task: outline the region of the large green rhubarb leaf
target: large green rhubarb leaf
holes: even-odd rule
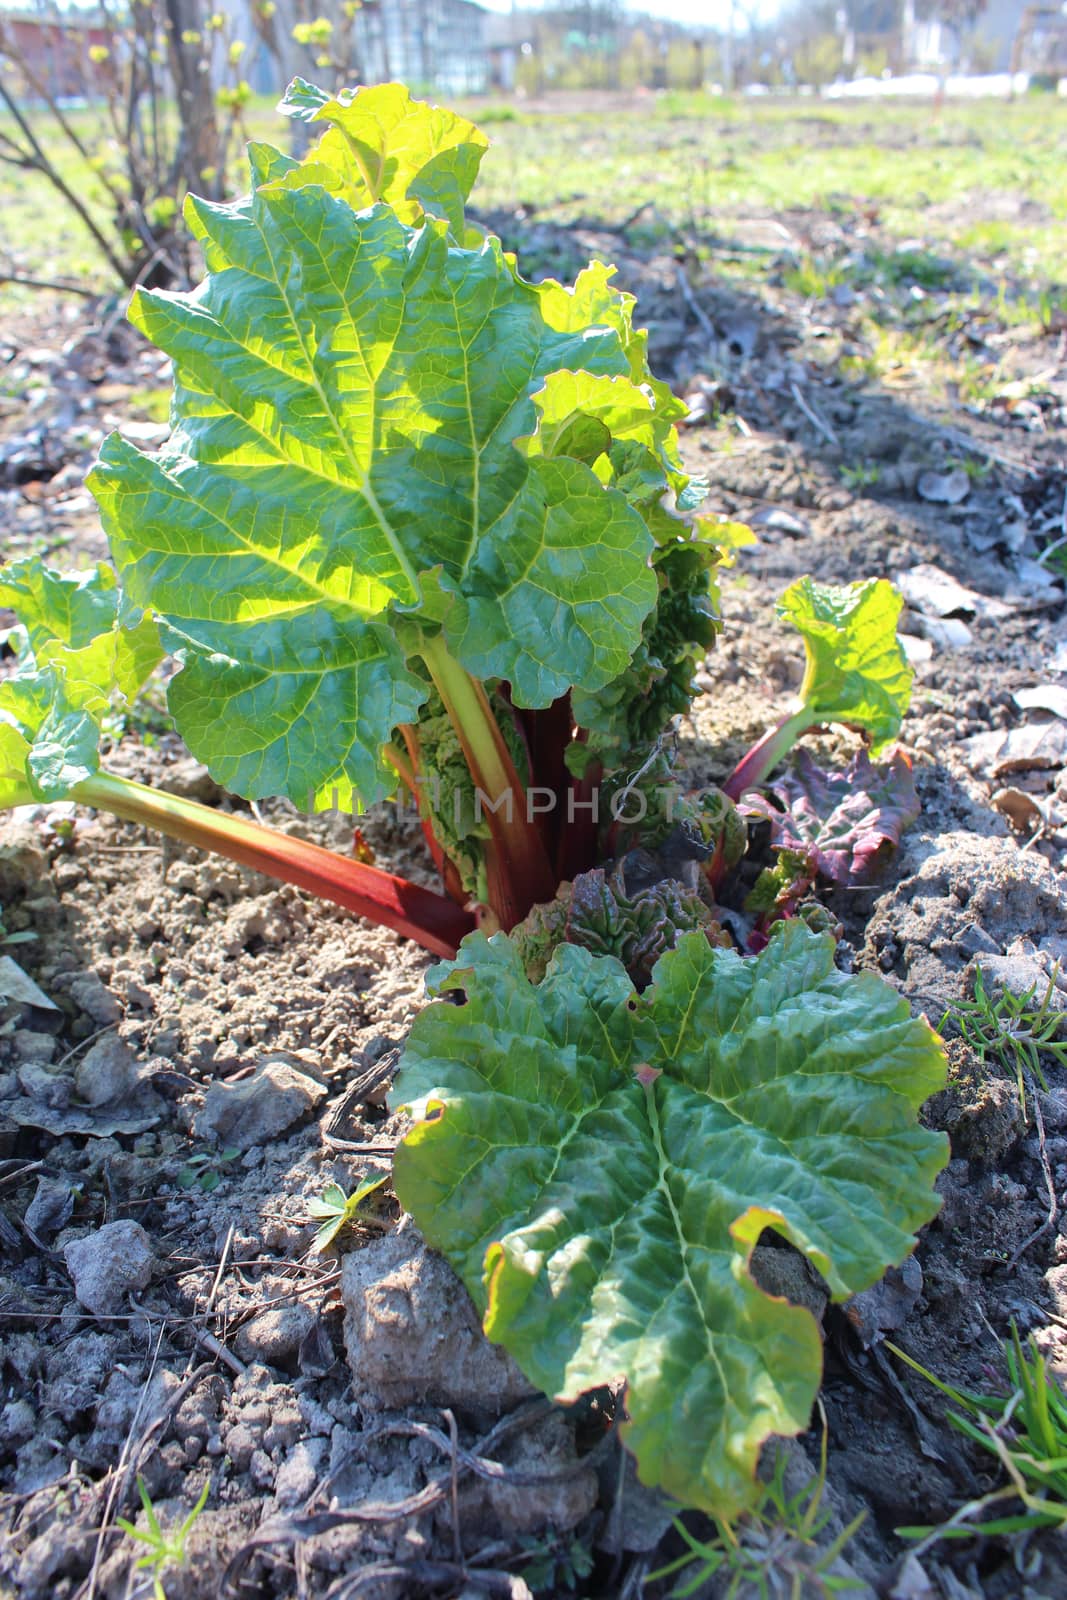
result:
[[[60,574],[29,558],[0,570],[0,603],[15,609],[29,641],[14,674],[0,681],[0,807],[64,798],[74,786],[97,771],[101,719],[113,705],[129,704],[162,655],[157,625],[148,617],[121,616],[121,598],[112,570],[102,564],[84,573]]]
[[[423,212],[448,220],[457,238],[463,238],[464,208],[489,142],[485,135],[466,119],[444,109],[413,101],[407,88],[397,83],[376,85],[334,98],[298,77],[290,85],[278,109],[297,120],[329,127],[310,159],[282,181],[302,185],[311,181],[342,195],[357,211],[381,199],[390,205],[402,222],[421,222]]]
[[[646,1483],[659,1485],[685,1503],[731,1517],[752,1500],[758,1448],[769,1433],[793,1434],[806,1427],[820,1378],[820,1339],[811,1313],[765,1293],[749,1273],[750,1253],[765,1228],[773,1229],[811,1260],[838,1300],[868,1286],[913,1248],[916,1232],[938,1209],[932,1182],[947,1158],[946,1141],[916,1124],[917,1107],[944,1082],[945,1064],[936,1037],[880,979],[837,972],[833,940],[793,922],[754,960],[712,947],[701,934],[687,934],[655,967],[652,987],[638,998],[619,962],[569,945],[559,949],[540,985],[530,983],[512,941],[473,935],[437,981],[436,992],[463,991],[465,1005],[434,1004],[415,1021],[397,1088],[416,1122],[395,1156],[396,1191],[431,1243],[449,1256],[485,1317],[486,1332],[507,1347],[533,1382],[562,1400],[621,1376],[627,1379],[625,1436]]]
[[[778,602],[778,614],[797,628],[806,643],[807,667],[800,694],[812,722],[838,722],[862,729],[869,734],[875,752],[896,737],[909,702],[913,674],[895,631],[903,599],[886,579],[874,579],[846,586],[823,585],[806,576],[790,586]]]
[[[253,152],[254,193],[231,205],[189,204],[212,271],[193,294],[140,293],[130,315],[176,361],[175,433],[163,453],[151,458],[113,436],[90,480],[131,602],[154,610],[185,665],[170,687],[171,710],[190,748],[236,793],[371,802],[396,784],[382,749],[398,725],[416,720],[427,686],[405,663],[413,628],[442,626],[448,649],[476,677],[505,679],[517,707],[547,706],[573,686],[594,693],[626,670],[657,597],[657,581],[648,561],[655,542],[641,513],[582,459],[523,455],[514,445],[539,423],[533,398],[561,370],[632,378],[645,346],[630,324],[631,299],[610,288],[607,268],[591,268],[571,288],[522,282],[494,239],[463,249],[440,220],[413,229],[382,201],[359,211],[316,181],[313,170],[261,148]]]

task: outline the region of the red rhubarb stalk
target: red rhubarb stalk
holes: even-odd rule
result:
[[[400,877],[259,824],[110,774],[100,773],[72,789],[74,799],[175,838],[301,888],[404,935],[438,956],[453,957],[462,938],[475,928],[474,917],[450,899]]]
[[[735,767],[723,786],[723,791],[731,800],[738,801],[747,790],[759,788],[788,753],[801,735],[816,724],[818,719],[805,706],[799,711],[784,719],[753,745]]]
[[[421,654],[458,736],[473,780],[480,792],[490,835],[485,854],[490,906],[504,931],[508,931],[537,903],[552,900],[558,887],[539,828],[527,812],[527,796],[482,686],[450,654],[439,635],[423,642]]]

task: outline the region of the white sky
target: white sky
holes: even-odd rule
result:
[[[690,25],[703,25],[725,30],[729,22],[732,10],[735,14],[735,28],[740,33],[745,30],[747,18],[751,15],[763,20],[781,9],[782,0],[630,0],[626,10],[668,18]],[[512,8],[511,0],[478,0],[488,10],[508,13]],[[34,0],[4,0],[12,9],[34,9]],[[94,0],[59,0],[59,5],[77,8],[94,5]]]
[[[744,31],[747,14],[754,13],[763,19],[781,9],[781,0],[744,0],[744,4],[736,4],[731,0],[632,0],[627,10],[670,18],[683,23],[725,29],[729,22],[731,10],[736,12],[735,26],[738,32]],[[493,11],[506,12],[511,11],[511,0],[479,0],[480,4]]]

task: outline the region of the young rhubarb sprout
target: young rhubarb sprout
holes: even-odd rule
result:
[[[793,624],[803,636],[807,665],[799,693],[800,706],[760,739],[740,761],[723,786],[727,795],[735,801],[748,791],[759,789],[804,733],[823,725],[840,723],[866,732],[875,753],[896,738],[909,700],[912,674],[895,630],[902,604],[900,594],[884,578],[844,587],[820,584],[806,576],[790,586],[777,605],[778,617]]]

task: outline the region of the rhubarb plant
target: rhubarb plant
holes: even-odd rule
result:
[[[750,533],[699,512],[703,488],[684,473],[674,427],[686,409],[650,371],[630,298],[593,262],[572,285],[533,282],[464,209],[487,142],[471,124],[387,84],[334,99],[298,80],[281,107],[324,135],[300,162],[262,144],[250,148],[251,191],[232,203],[187,202],[207,274],[193,293],[137,292],[130,319],[174,361],[171,440],[154,455],[112,436],[91,476],[114,564],[67,576],[26,560],[0,570],[0,601],[19,615],[17,667],[0,681],[0,805],[73,798],[291,882],[408,935],[450,962],[430,981],[439,995],[412,1030],[399,1091],[414,1121],[396,1156],[397,1193],[464,1279],[487,1324],[540,1386],[561,1397],[625,1378],[628,1437],[644,1480],[727,1517],[752,1500],[760,1441],[804,1427],[819,1380],[819,1335],[809,1314],[763,1293],[748,1269],[758,1234],[769,1227],[810,1258],[837,1298],[861,1289],[907,1253],[936,1204],[931,1182],[946,1152],[914,1114],[944,1075],[939,1043],[878,978],[841,975],[813,890],[820,870],[850,881],[895,839],[910,810],[900,763],[816,777],[810,765],[766,785],[804,731],[833,722],[858,730],[877,752],[898,734],[911,678],[894,631],[900,601],[887,583],[793,585],[779,608],[808,651],[801,705],[744,758],[722,788],[686,793],[672,765],[673,727],[694,696],[694,671],[721,629],[718,575]],[[252,821],[238,803],[284,797],[303,810],[364,808],[403,794],[416,806],[441,885],[438,892]],[[166,657],[168,707],[181,738],[239,805],[219,810],[156,791],[107,770],[115,716]],[[742,873],[751,819],[780,852],[767,910],[745,910]]]

